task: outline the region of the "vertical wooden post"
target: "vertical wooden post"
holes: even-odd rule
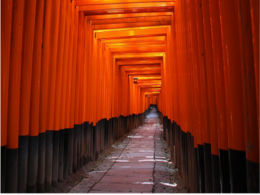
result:
[[[243,105],[244,98],[242,70],[242,59],[237,56],[241,56],[241,46],[239,35],[239,26],[240,22],[237,17],[239,13],[238,10],[238,6],[235,1],[229,1],[219,0],[220,15],[220,19],[222,38],[222,45],[224,57],[224,71],[226,87],[227,115],[228,139],[230,172],[230,176],[231,192],[247,192],[247,186],[244,184],[247,183],[246,175],[245,142],[244,135],[245,137],[245,111]]]
[[[18,188],[17,183],[18,185],[18,150],[19,128],[20,101],[20,97],[21,69],[22,56],[23,34],[24,12],[24,0],[13,0],[12,21],[11,44],[10,62],[9,77],[9,82],[8,105],[8,116],[7,127],[8,131],[7,136],[6,166],[6,192],[11,193],[17,193]]]
[[[46,130],[47,120],[46,122],[47,114],[47,103],[48,97],[47,99],[48,89],[49,69],[50,47],[50,33],[51,13],[51,9],[52,5],[51,0],[46,0],[44,9],[43,30],[42,52],[41,65],[40,98],[40,115],[39,126],[40,124],[39,133],[39,148],[38,181],[38,192],[45,192],[45,167],[46,153]]]
[[[55,186],[57,182],[58,174],[58,164],[59,142],[59,136],[58,131],[54,131],[54,120],[56,119],[54,114],[55,104],[55,98],[56,76],[57,55],[58,41],[59,24],[60,8],[60,0],[52,2],[51,16],[50,33],[50,43],[51,45],[50,50],[49,67],[48,90],[47,116],[46,141],[46,184],[45,182],[46,192],[51,191],[52,185]]]
[[[10,1],[5,1],[1,2],[1,47],[6,49],[1,49],[1,104],[1,193],[5,193],[6,191],[6,157],[7,137],[8,115],[8,105],[9,83],[9,76],[10,58],[11,44],[12,16],[13,4],[13,0],[8,0]]]
[[[40,106],[40,92],[41,70],[42,42],[43,28],[44,6],[44,0],[37,0],[36,10],[35,27],[34,41],[33,52],[32,71],[31,86],[31,91],[30,114],[29,132],[28,161],[28,165],[27,188],[27,192],[31,192],[35,193],[37,192],[38,172],[38,163],[39,155],[38,157],[39,133],[39,128]]]
[[[21,82],[20,111],[19,134],[19,138],[18,161],[18,193],[25,193],[26,191],[27,182],[28,152],[28,148],[29,136],[28,138],[29,130],[30,109],[31,85],[32,69],[33,53],[34,37],[35,23],[36,1],[32,2],[25,0],[24,17],[23,40],[22,56],[21,69]]]
[[[257,118],[257,111],[259,114],[259,109],[257,106],[256,92],[257,92],[255,85],[256,84],[255,79],[255,71],[254,60],[258,60],[254,56],[252,25],[250,14],[250,2],[246,1],[236,1],[237,4],[239,28],[240,42],[241,48],[240,53],[242,58],[241,63],[242,76],[243,84],[244,105],[245,117],[244,119],[246,127],[245,130],[245,138],[247,178],[247,191],[255,193],[259,192],[259,136],[255,136],[260,133],[258,132],[259,126]]]
[[[206,68],[206,73],[208,85],[208,90],[207,88],[208,93],[209,109],[210,141],[211,147],[212,179],[212,190],[211,192],[219,193],[220,191],[220,185],[218,155],[218,140],[217,127],[216,106],[215,83],[213,58],[212,47],[211,28],[210,19],[209,0],[202,0],[203,21],[204,31],[205,46]]]
[[[218,140],[219,155],[220,175],[220,182],[221,192],[227,193],[230,192],[229,173],[229,169],[228,146],[228,138],[226,112],[226,104],[225,87],[224,70],[222,46],[222,39],[220,26],[219,7],[218,2],[213,0],[209,0],[210,17],[211,27],[212,46],[214,66],[215,83],[216,101],[217,122]]]

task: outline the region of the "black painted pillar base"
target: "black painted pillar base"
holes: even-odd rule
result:
[[[98,138],[97,127],[95,126],[93,126],[93,146],[94,160],[95,162],[98,158],[98,146],[96,145],[98,145],[97,141],[98,143]]]
[[[188,171],[187,156],[187,133],[186,133],[182,131],[181,130],[182,136],[182,146],[183,162],[183,179],[188,192],[190,191],[189,187],[188,178],[188,173],[189,169]]]
[[[29,136],[28,156],[28,164],[27,181],[27,192],[32,193],[36,193],[37,191],[37,185],[38,167],[38,144],[39,136]]]
[[[232,193],[246,193],[247,191],[247,181],[246,162],[246,156],[245,151],[238,151],[231,149],[229,149],[229,155],[230,173],[231,192]]]
[[[87,147],[88,141],[88,131],[87,133],[88,127],[88,123],[86,122],[84,122],[84,129],[83,127],[84,135],[84,148],[83,161],[83,165],[87,164],[88,160],[87,162],[88,154],[88,145]]]
[[[198,157],[199,173],[199,179],[200,193],[205,193],[205,179],[204,164],[204,149],[203,145],[199,145],[198,143]]]
[[[45,191],[47,192],[51,192],[52,190],[52,175],[53,157],[53,131],[46,131],[46,146],[45,155],[46,153],[45,162]]]
[[[213,193],[219,193],[221,192],[220,183],[220,174],[219,161],[219,157],[220,156],[216,155],[211,154],[212,170],[212,175],[213,189]]]
[[[113,119],[109,119],[108,124],[108,135],[109,139],[108,137],[109,143],[109,145],[112,145],[113,141]]]
[[[108,137],[109,139],[108,134],[108,120],[105,119],[105,143],[104,144],[106,149],[107,147],[108,149],[109,145]]]
[[[219,149],[219,154],[220,172],[220,179],[221,189],[221,193],[229,193],[231,192],[230,183],[230,176],[229,159],[228,150],[223,150]]]
[[[59,180],[60,182],[62,171],[63,171],[63,178],[66,179],[68,177],[69,173],[69,163],[71,166],[70,170],[72,173],[72,166],[73,158],[72,156],[70,160],[68,157],[69,153],[69,129],[65,129],[63,133],[63,135],[60,134],[60,147],[62,147],[61,144],[62,140],[62,136],[63,136],[63,154],[60,153],[59,156],[60,154],[59,158],[63,157],[61,158],[64,158],[59,160],[63,161],[63,167],[62,165],[63,170],[61,170],[59,170]],[[72,133],[72,138],[70,139],[73,139],[73,135]],[[59,169],[61,168],[60,166]],[[72,149],[73,151],[73,148]]]
[[[72,168],[73,167],[72,169],[73,173],[76,173],[77,169],[77,148],[78,150],[77,146],[78,138],[77,140],[78,134],[78,128],[77,126],[79,125],[74,125],[74,134],[73,139],[74,137],[73,142],[73,164]]]
[[[180,139],[179,133],[179,129],[176,123],[175,126],[175,154],[174,159],[175,169],[177,166],[178,170],[180,170],[179,161],[180,160],[179,155],[179,140],[180,142],[179,137]]]
[[[58,178],[59,164],[59,131],[53,131],[53,152],[52,169],[52,186],[56,187],[58,182]]]
[[[87,123],[87,128],[85,133],[87,134],[87,140],[86,144],[87,154],[86,162],[89,163],[91,160],[92,151],[91,153],[92,148],[91,145],[92,140],[91,125],[92,124]]]
[[[195,166],[194,164],[195,168],[195,188],[194,186],[195,190],[194,193],[199,193],[200,191],[199,175],[199,166],[198,161],[199,163],[198,159],[198,155],[199,157],[198,152],[198,148],[195,148],[194,151],[194,162]]]
[[[191,133],[189,139],[188,144],[189,144],[188,146],[189,150],[188,148],[189,158],[190,174],[189,180],[191,188],[191,192],[193,193],[195,192],[194,185],[195,187],[194,183],[195,178],[194,175],[195,177],[194,170],[194,138]]]
[[[80,155],[81,151],[80,147],[81,141],[80,143],[81,130],[81,126],[79,125],[77,125],[77,170],[80,169]]]
[[[37,184],[38,182],[37,188],[37,192],[43,193],[44,191],[45,193],[45,156],[46,150],[45,152],[46,146],[46,133],[39,133],[39,150],[38,157],[39,155],[38,162],[38,177]]]
[[[5,188],[6,182],[6,146],[1,146],[1,193],[5,193],[6,192]]]
[[[188,132],[186,134],[186,156],[187,172],[187,181],[189,192],[192,192],[192,179],[191,181],[192,175],[192,169],[191,165],[192,161],[191,156],[191,150],[190,146],[191,142],[191,134],[192,133]]]
[[[18,149],[6,149],[6,193],[17,193],[18,185],[17,187],[18,179]]]
[[[204,144],[204,159],[205,175],[205,192],[207,193],[211,193],[213,192],[212,175],[212,171],[211,154],[211,144],[205,143]]]
[[[84,154],[83,153],[84,149],[83,151],[84,145],[84,124],[83,122],[80,126],[80,131],[81,133],[79,138],[80,140],[80,146],[79,144],[80,150],[80,156],[79,159],[80,157],[80,162],[79,167],[81,168],[83,165],[83,158]]]
[[[259,163],[251,162],[253,161],[246,160],[247,168],[247,183],[248,193],[258,193],[260,192],[259,185]]]
[[[67,145],[67,158],[66,156],[65,147],[64,150],[64,173],[67,173],[66,168],[68,169],[68,175],[71,175],[73,173],[72,169],[73,171],[73,166],[74,150],[74,128],[69,128],[71,129],[65,129],[64,141],[65,140],[67,140],[68,144]]]
[[[96,144],[95,146],[96,142],[95,144],[96,140],[96,127],[92,125],[94,124],[92,122],[91,125],[91,138],[92,136],[91,143],[91,149],[92,147],[91,152],[92,161],[95,161],[96,149]]]
[[[29,140],[28,136],[19,136],[19,140],[18,155],[18,187],[17,192],[20,193],[24,193],[26,192],[27,180],[27,172],[28,154],[28,140]]]
[[[65,144],[64,140],[65,130],[60,130],[59,133],[59,152],[58,156],[59,154],[58,165],[58,181],[63,181],[64,175],[64,169],[65,171],[64,164],[64,159],[65,161],[64,155],[67,155],[68,149],[67,151],[68,147],[68,144],[67,139]],[[66,167],[66,174],[69,174],[67,173],[68,169]],[[65,147],[65,151],[64,149]]]

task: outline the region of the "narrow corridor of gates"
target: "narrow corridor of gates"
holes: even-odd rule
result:
[[[161,132],[171,153],[170,158],[182,179],[184,188],[189,192],[223,193],[246,192],[259,192],[259,135],[259,0],[1,0],[1,7],[1,192],[15,193],[38,192],[50,192],[62,182],[79,174],[82,167],[99,159],[100,154],[132,130],[142,137],[127,138],[129,145],[124,142],[121,158],[130,162],[115,162],[108,173],[121,164],[135,165],[137,158],[130,158],[133,154],[140,155],[140,161],[153,152],[140,152],[138,148],[127,148],[140,140],[145,144],[153,140],[148,136],[154,136],[155,151],[157,151],[156,138]],[[163,131],[159,130],[154,113],[150,114],[144,127],[137,130],[135,129],[144,124],[144,118],[152,106],[156,106]],[[144,166],[148,169],[160,163],[168,163],[150,158],[156,162],[138,162],[138,166]],[[151,190],[151,184],[130,184],[144,188],[144,192]],[[153,176],[154,192],[162,185]],[[92,186],[90,191],[97,190],[98,183]],[[179,182],[175,188],[168,188],[174,191],[182,185]],[[128,149],[134,152],[126,153]],[[146,180],[137,182],[151,182]],[[105,174],[104,179],[110,176]]]
[[[172,165],[165,141],[163,141],[162,130],[162,126],[158,117],[158,112],[156,108],[152,107],[150,112],[147,114],[145,122],[142,126],[132,130],[125,138],[125,139],[115,145],[111,145],[115,148],[109,155],[107,155],[97,167],[91,171],[86,173],[87,176],[69,192],[74,193],[112,193],[116,192],[127,193],[150,193],[154,192],[157,193],[186,192],[184,188],[182,190],[183,184],[178,175],[177,169],[171,169]],[[170,173],[175,172],[175,177],[171,178]]]

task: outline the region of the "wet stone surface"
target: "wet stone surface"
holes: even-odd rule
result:
[[[109,150],[103,152],[95,164],[95,168],[90,168],[90,164],[83,167],[84,172],[80,182],[74,185],[74,187],[68,192],[75,193],[174,193],[187,192],[183,188],[183,184],[181,178],[178,174],[177,169],[174,169],[174,163],[170,162],[170,152],[165,142],[162,138],[162,125],[160,125],[158,117],[154,110],[147,116],[146,123],[138,128],[130,132],[125,138],[118,141],[111,146]]]

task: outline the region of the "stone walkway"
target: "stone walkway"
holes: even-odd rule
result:
[[[78,185],[71,189],[70,193],[163,193],[184,192],[181,186],[181,182],[179,184],[170,182],[175,174],[175,181],[178,176],[177,173],[177,169],[172,169],[169,153],[164,142],[161,137],[162,127],[159,123],[158,115],[157,115],[156,110],[152,110],[150,114],[148,114],[145,124],[134,130],[123,141],[117,145],[113,145],[114,149],[96,168],[88,172],[88,177],[83,179]]]

